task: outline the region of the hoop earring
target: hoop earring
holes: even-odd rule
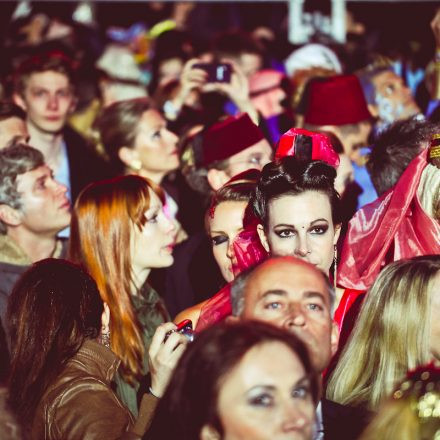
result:
[[[336,289],[337,283],[337,247],[338,246],[334,245],[334,250],[333,267],[333,280],[334,286]]]

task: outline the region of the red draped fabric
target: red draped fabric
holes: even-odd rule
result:
[[[233,244],[235,254],[237,261],[237,265],[238,271],[235,275],[251,267],[266,258],[267,253],[260,242],[256,228],[257,222],[252,222],[243,230],[235,240]],[[209,300],[202,308],[199,319],[196,326],[196,331],[198,332],[211,325],[222,320],[231,314],[230,292],[231,284],[229,283]]]
[[[375,201],[360,209],[350,221],[347,236],[344,242],[337,280],[339,285],[349,289],[366,290],[371,286],[382,267],[391,262],[420,255],[440,254],[440,223],[427,215],[421,206],[417,194],[417,190],[421,175],[427,164],[427,150],[423,150],[409,165],[395,186]]]
[[[199,319],[198,319],[195,331],[199,332],[212,325],[223,320],[232,313],[230,298],[231,283],[229,283],[219,291],[219,292],[209,299],[207,303],[202,307]]]
[[[360,209],[350,222],[346,239],[344,243],[338,274],[338,285],[347,289],[334,315],[340,329],[349,310],[360,294],[371,286],[382,267],[390,262],[419,255],[440,254],[440,224],[424,212],[417,197],[417,190],[421,175],[427,164],[427,151],[425,150],[414,159],[407,168],[394,188],[389,191],[372,203]],[[234,243],[234,250],[236,254],[239,272],[263,260],[267,255],[259,240],[254,222],[242,232]],[[206,303],[202,310],[196,329],[199,331],[231,314],[230,291],[230,284],[228,284]]]

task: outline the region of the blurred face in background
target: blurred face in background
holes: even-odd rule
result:
[[[385,71],[378,74],[372,78],[372,82],[375,88],[375,98],[378,109],[378,115],[381,120],[387,123],[391,123],[397,120],[406,119],[421,112],[412,95],[410,90],[405,84],[402,78],[398,75],[391,71]]]
[[[23,108],[27,114],[27,121],[29,126],[41,132],[52,134],[59,133],[63,128],[69,115],[74,109],[76,101],[73,92],[69,79],[65,74],[50,70],[48,71],[35,73],[31,74],[26,82],[22,95],[14,95],[15,102]]]
[[[176,135],[167,129],[165,120],[157,110],[147,110],[142,115],[137,127],[137,136],[136,136],[133,149],[135,153],[135,157],[140,161],[142,169],[153,174],[161,175],[177,169],[179,165],[179,160],[177,146],[178,139]]]
[[[265,138],[255,144],[235,154],[228,159],[229,164],[227,169],[229,177],[231,178],[249,169],[254,168],[260,170],[268,163],[272,160],[273,151],[269,143]]]
[[[368,138],[372,128],[372,123],[369,121],[363,121],[359,123],[358,122],[356,130],[350,130],[347,134],[337,126],[333,126],[332,129],[342,142],[345,154],[349,157],[351,161],[355,162],[357,165],[362,166],[365,164],[365,157],[361,155],[361,148],[368,146]]]
[[[263,65],[262,57],[258,54],[254,53],[243,53],[235,60],[241,69],[245,76],[250,77],[261,69]]]
[[[184,66],[184,62],[181,58],[177,57],[172,57],[174,58],[169,58],[164,60],[160,63],[159,68],[158,74],[159,76],[158,85],[162,85],[166,84],[170,81],[175,80],[179,78],[182,72]]]

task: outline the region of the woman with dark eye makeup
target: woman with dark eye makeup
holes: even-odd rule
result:
[[[207,212],[205,222],[206,230],[212,241],[212,248],[214,257],[226,282],[231,282],[237,274],[238,269],[237,264],[237,260],[233,248],[233,242],[244,228],[243,223],[246,209],[251,196],[255,190],[256,180],[244,180],[227,184],[218,190],[212,198],[210,207]]]
[[[260,172],[256,169],[251,169],[238,175],[213,194],[210,205],[205,216],[205,226],[206,232],[211,239],[213,256],[226,283],[232,282],[240,270],[233,247],[234,242],[238,236],[244,229],[244,221],[249,201],[254,191]],[[194,326],[197,322],[202,308],[209,300],[207,300],[194,306],[184,310],[176,316],[174,321],[178,323],[184,319],[191,319]]]
[[[261,177],[252,200],[254,212],[259,220],[257,228],[260,239],[266,250],[273,256],[283,256],[290,255],[304,260],[314,265],[331,277],[330,270],[335,258],[336,252],[335,248],[340,232],[340,198],[334,187],[336,171],[333,167],[322,161],[302,162],[293,157],[287,156],[270,163],[264,167]]]
[[[336,258],[336,245],[340,231],[340,197],[334,187],[336,168],[321,160],[304,161],[292,156],[285,156],[266,165],[263,169],[250,203],[258,222],[257,231],[261,242],[266,251],[273,256],[285,256],[290,255],[304,260],[314,265],[332,278],[334,275],[331,270]],[[198,324],[197,330],[201,329],[231,313],[229,303],[222,298],[229,293],[225,290],[204,304],[197,316]],[[338,301],[342,294],[342,289],[337,297]]]

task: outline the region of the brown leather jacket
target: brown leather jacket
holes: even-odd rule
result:
[[[76,355],[67,363],[65,368],[52,385],[47,389],[38,406],[35,415],[32,428],[32,439],[39,440],[67,440],[98,439],[102,440],[123,439],[137,439],[142,437],[150,421],[156,405],[156,399],[150,395],[144,396],[141,406],[138,420],[134,423],[131,415],[110,387],[111,382],[120,362],[111,350],[92,340],[86,340]]]

